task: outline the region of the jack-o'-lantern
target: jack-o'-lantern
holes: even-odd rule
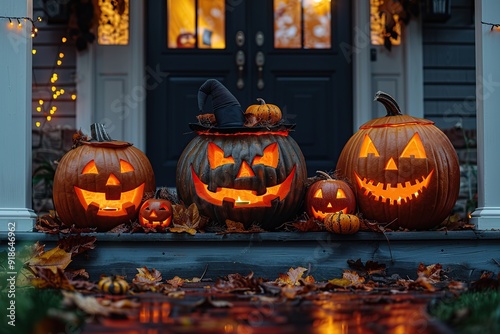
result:
[[[144,202],[139,211],[139,223],[143,226],[148,228],[167,227],[171,224],[173,212],[172,203],[168,200],[159,198],[159,194],[160,190],[158,190],[153,198],[148,199]]]
[[[207,216],[213,220],[223,222],[227,219],[239,222],[247,226],[254,223],[266,229],[273,229],[280,225],[295,214],[300,206],[304,193],[304,185],[307,175],[305,160],[298,145],[289,134],[290,128],[282,125],[277,129],[244,128],[243,124],[245,120],[239,104],[225,88],[217,80],[209,80],[200,88],[202,99],[199,106],[201,111],[205,95],[213,95],[212,103],[217,121],[217,127],[208,127],[198,123],[189,125],[198,133],[186,146],[178,161],[176,183],[178,196],[187,206],[194,202],[202,214]],[[232,108],[228,108],[228,101],[232,103]],[[219,105],[224,105],[224,110],[219,109]]]
[[[66,153],[58,164],[54,178],[53,191],[53,197],[55,208],[62,221],[69,225],[74,225],[78,227],[91,227],[101,231],[107,231],[120,224],[136,220],[144,193],[155,191],[155,181],[153,169],[148,159],[144,153],[127,142],[112,140],[106,132],[102,124],[93,124],[91,128],[91,141],[81,141],[78,146]]]
[[[432,228],[441,223],[450,213],[458,197],[460,180],[459,165],[456,151],[447,137],[432,121],[402,114],[396,101],[386,93],[378,92],[374,98],[383,104],[387,110],[387,116],[372,120],[362,125],[346,144],[338,160],[337,168],[338,174],[351,180],[360,212],[368,219],[372,219],[384,224],[391,223],[390,228],[403,228],[420,230]]]
[[[326,178],[325,179],[316,181],[310,185],[306,193],[305,200],[306,210],[309,216],[322,221],[328,213],[335,213],[340,211],[346,214],[354,213],[356,206],[356,201],[354,193],[348,184],[344,181],[338,179],[334,179],[328,174],[321,171],[316,172]]]

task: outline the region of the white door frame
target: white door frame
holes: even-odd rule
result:
[[[77,83],[76,87],[78,94],[76,104],[76,128],[81,130],[85,133],[89,133],[91,123],[101,122],[107,125],[110,135],[114,139],[127,141],[132,143],[138,148],[145,152],[146,128],[145,122],[146,116],[145,51],[144,1],[129,1],[130,20],[129,31],[129,44],[116,46],[90,45],[88,49],[77,54]]]

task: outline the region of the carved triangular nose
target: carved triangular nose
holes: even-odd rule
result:
[[[243,161],[241,165],[240,169],[236,177],[236,178],[249,177],[255,176],[255,175],[250,165],[245,161]]]
[[[397,166],[393,158],[390,158],[385,167],[385,170],[398,170]]]
[[[112,185],[120,185],[120,181],[118,179],[115,175],[111,173],[106,183],[107,186]]]

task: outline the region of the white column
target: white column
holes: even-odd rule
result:
[[[476,60],[476,79],[477,133],[478,186],[478,207],[472,214],[472,221],[478,229],[483,230],[495,228],[500,228],[500,157],[498,144],[499,138],[498,124],[500,124],[500,64],[499,60],[500,48],[500,30],[496,29],[491,30],[491,26],[482,24],[481,21],[492,23],[500,23],[500,0],[475,0]]]
[[[22,27],[18,28],[16,19],[11,27],[7,19],[0,19],[0,100],[1,105],[0,138],[0,150],[1,154],[0,167],[0,231],[6,231],[15,224],[15,231],[29,231],[33,229],[36,216],[31,207],[32,172],[31,167],[32,162],[31,137],[32,126],[31,117],[32,82],[32,55],[31,22],[22,20]],[[0,16],[32,17],[32,0],[3,0],[0,10]]]

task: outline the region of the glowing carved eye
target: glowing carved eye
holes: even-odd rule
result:
[[[126,161],[120,159],[120,169],[121,173],[125,173],[134,171],[134,167],[131,164]]]
[[[279,157],[279,153],[277,143],[272,143],[265,148],[262,156],[256,156],[253,161],[251,165],[262,164],[270,167],[277,168]]]
[[[380,156],[371,139],[368,135],[365,135],[363,142],[361,146],[359,158],[364,158],[368,157],[369,154],[373,154],[376,158]]]
[[[346,195],[343,189],[339,189],[338,188],[336,197],[337,199],[342,198],[346,198]]]
[[[409,158],[413,156],[415,158],[426,158],[425,148],[424,148],[420,137],[417,132],[415,133],[405,148],[400,156],[401,157],[405,158]]]
[[[322,189],[319,189],[315,192],[313,197],[316,198],[323,198]]]
[[[83,167],[82,174],[98,174],[98,171],[96,166],[94,160],[89,161],[87,164],[84,168]]]
[[[211,169],[215,169],[215,168],[225,164],[234,164],[234,160],[231,156],[227,157],[224,157],[224,151],[214,143],[209,143],[208,146],[208,158]]]

